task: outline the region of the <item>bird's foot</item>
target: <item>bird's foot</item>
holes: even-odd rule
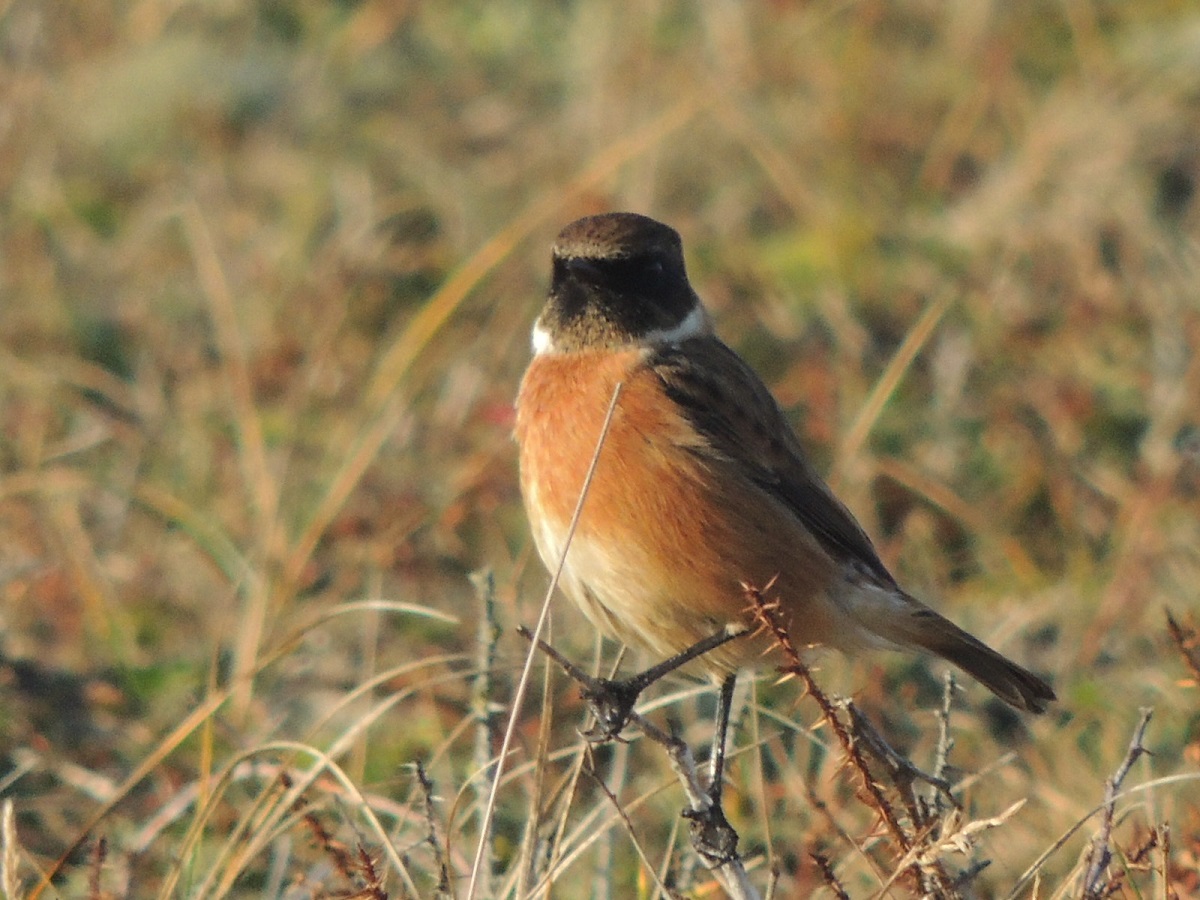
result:
[[[537,646],[562,667],[581,687],[582,696],[596,719],[595,724],[582,734],[591,742],[600,743],[620,739],[621,732],[633,717],[635,704],[643,691],[657,681],[698,657],[749,632],[750,629],[740,626],[728,626],[677,654],[628,678],[622,679],[611,679],[593,676],[581,669],[544,641],[538,639]],[[532,642],[534,636],[525,626],[518,626],[518,633]]]
[[[581,735],[592,743],[602,743],[621,739],[620,734],[634,715],[634,707],[644,687],[637,682],[637,677],[626,679],[611,679],[588,676],[587,681],[581,684],[581,694],[596,722]]]
[[[591,742],[600,743],[619,739],[621,732],[631,719],[636,702],[645,686],[640,681],[640,675],[627,679],[611,679],[593,676],[581,669],[548,643],[539,639],[536,645],[560,666],[580,686],[582,696],[596,720],[595,724],[582,735]],[[518,634],[533,642],[533,634],[524,626],[518,626]]]
[[[721,802],[720,791],[711,786],[708,792],[710,803],[705,809],[685,809],[682,814],[689,822],[690,839],[694,850],[709,867],[719,867],[737,858],[738,835],[725,816]]]

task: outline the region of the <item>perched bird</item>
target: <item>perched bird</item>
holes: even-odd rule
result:
[[[612,213],[580,219],[564,228],[555,242],[549,296],[533,328],[533,357],[519,389],[516,423],[522,493],[538,552],[552,572],[559,565],[570,523],[618,382],[620,391],[559,581],[595,626],[624,643],[670,657],[731,625],[751,622],[744,585],[767,589],[795,646],[822,645],[848,651],[869,648],[913,649],[939,656],[972,675],[1008,704],[1020,710],[1042,712],[1055,695],[1051,687],[904,591],[885,567],[864,531],[813,468],[771,394],[749,365],[714,334],[710,316],[687,280],[680,237],[673,229],[644,215]],[[761,633],[722,644],[694,662],[726,681],[743,666],[761,665],[771,638]]]

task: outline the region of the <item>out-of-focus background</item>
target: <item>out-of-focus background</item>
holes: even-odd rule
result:
[[[25,896],[52,866],[61,896],[332,896],[357,889],[330,846],[364,847],[393,897],[437,893],[431,826],[461,895],[475,845],[487,738],[471,717],[485,695],[504,711],[526,648],[511,629],[534,620],[547,579],[532,552],[516,489],[511,410],[557,229],[579,215],[617,208],[653,214],[683,233],[691,277],[726,339],[764,374],[814,455],[906,586],[1053,682],[1062,700],[1043,718],[1017,719],[968,682],[951,721],[969,815],[983,818],[1028,803],[971,852],[990,861],[971,891],[999,897],[1075,823],[1084,825],[1043,863],[1042,896],[1077,882],[1106,780],[1121,762],[1141,705],[1156,711],[1112,833],[1121,891],[1196,890],[1200,697],[1187,663],[1200,577],[1200,8],[1186,2],[669,2],[75,2],[10,0],[0,9],[0,796],[12,801],[10,896]],[[652,793],[623,820],[588,776],[561,802],[582,711],[574,688],[540,666],[500,798],[491,895],[515,894],[552,869],[556,897],[652,895],[657,866],[680,886],[692,879],[675,815],[683,800],[655,748],[601,750],[599,772],[623,804]],[[774,865],[784,893],[803,895],[824,883],[811,854],[825,854],[855,898],[882,889],[871,820],[795,685],[763,686],[758,749],[732,761],[730,810],[760,885]],[[940,667],[882,653],[849,661],[819,654],[819,681],[857,701],[901,749],[928,765],[936,745]],[[554,642],[581,660],[594,645],[575,610],[555,605]],[[481,595],[491,595],[500,632],[489,685],[472,680],[481,665]],[[554,801],[564,812],[534,851],[524,825]],[[684,699],[672,712],[703,743],[705,700]]]

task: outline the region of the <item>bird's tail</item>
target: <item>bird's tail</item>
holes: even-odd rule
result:
[[[1044,712],[1049,702],[1056,699],[1055,693],[1047,682],[1007,658],[919,601],[909,598],[912,603],[907,615],[889,616],[874,624],[873,630],[893,643],[926,651],[948,661],[975,678],[1002,700],[1017,709],[1037,713]]]

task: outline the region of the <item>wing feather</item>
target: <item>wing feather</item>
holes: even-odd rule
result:
[[[756,485],[780,501],[809,530],[830,555],[892,588],[897,586],[863,529],[807,461],[797,438],[767,387],[739,356],[716,337],[708,336],[661,346],[652,351],[646,362],[704,440],[689,451],[736,463]]]

